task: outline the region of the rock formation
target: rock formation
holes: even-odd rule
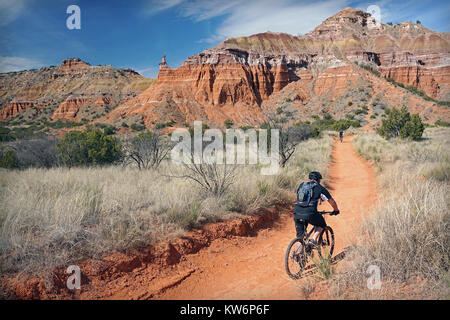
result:
[[[80,109],[91,104],[95,106],[103,105],[108,106],[118,105],[140,93],[152,83],[153,79],[146,79],[131,69],[117,69],[110,66],[92,66],[78,59],[65,59],[61,65],[32,70],[0,74],[0,120],[6,120],[28,110],[33,110],[33,116],[39,115],[35,110],[44,108],[51,113],[55,112],[52,119],[67,119],[75,121],[80,119],[74,118]]]
[[[70,96],[61,103],[53,114],[51,119],[62,119],[71,120],[75,119],[77,115],[81,108],[88,106],[98,107],[99,106],[109,106],[112,102],[111,98],[107,97],[86,97],[82,96],[80,97],[76,97]]]
[[[111,120],[125,117],[129,114],[142,114],[147,123],[173,121],[188,122],[195,118],[221,125],[224,119],[231,119],[236,123],[255,124],[263,118],[268,104],[273,103],[279,92],[292,83],[299,82],[294,86],[289,86],[289,91],[296,86],[294,101],[301,101],[299,108],[322,111],[316,106],[307,107],[309,103],[332,105],[334,101],[367,81],[366,71],[353,64],[367,65],[380,72],[383,77],[392,79],[406,86],[414,86],[436,100],[450,100],[449,42],[447,35],[432,31],[420,25],[407,22],[394,26],[382,24],[363,11],[350,8],[345,8],[307,34],[300,36],[268,32],[246,37],[228,39],[217,46],[190,57],[179,68],[173,69],[168,66],[164,55],[156,84],[109,115]],[[392,89],[407,100],[410,94],[404,90]],[[429,103],[424,101],[424,108],[441,109]],[[393,86],[384,80],[385,87]],[[384,98],[389,105],[389,96]]]
[[[377,117],[379,123],[384,108],[407,106],[422,115],[426,121],[449,120],[446,108],[439,106],[435,100],[450,101],[450,80],[449,38],[448,34],[432,31],[421,25],[405,22],[394,26],[383,24],[364,11],[349,8],[345,8],[305,35],[297,36],[281,33],[266,32],[250,36],[227,39],[215,47],[189,57],[177,68],[171,68],[163,56],[160,66],[157,82],[145,89],[135,84],[143,81],[139,75],[126,70],[118,70],[111,67],[92,67],[78,59],[66,59],[60,67],[45,68],[38,73],[27,71],[21,76],[11,76],[7,82],[5,75],[0,75],[0,104],[6,106],[17,95],[37,105],[47,105],[53,103],[53,119],[69,119],[78,122],[80,111],[86,106],[119,106],[97,121],[119,123],[130,117],[142,119],[148,127],[172,121],[179,125],[190,124],[194,120],[202,120],[215,126],[223,126],[225,120],[230,119],[237,125],[259,125],[270,112],[287,112],[293,121],[304,120],[312,115],[328,112],[340,118],[363,107],[369,108],[367,115],[360,118],[369,121],[369,116]],[[414,87],[428,95],[430,99],[424,99],[413,92],[400,88],[395,82]],[[2,117],[6,118],[13,114],[12,109],[4,108]],[[40,75],[41,81],[27,81]],[[13,89],[20,82],[20,90]],[[48,101],[39,101],[45,96]],[[387,82],[387,77],[395,81]]]

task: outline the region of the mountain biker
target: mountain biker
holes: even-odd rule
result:
[[[313,225],[315,230],[313,237],[309,240],[312,245],[317,246],[319,235],[326,226],[326,222],[321,214],[317,212],[317,208],[319,201],[328,201],[334,210],[330,215],[336,215],[340,214],[337,204],[327,189],[320,184],[322,177],[321,172],[314,171],[309,173],[309,182],[305,182],[301,183],[297,191],[297,200],[294,207],[294,219],[297,236],[297,238],[302,238],[308,224],[309,223]]]
[[[342,144],[343,141],[343,131],[340,131],[339,133],[339,137]]]

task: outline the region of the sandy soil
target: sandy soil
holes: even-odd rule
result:
[[[287,246],[295,235],[292,209],[272,208],[260,215],[252,217],[208,225],[201,230],[195,230],[178,239],[168,241],[133,252],[123,253],[113,253],[101,260],[88,259],[79,266],[83,273],[81,290],[70,291],[66,289],[64,269],[53,272],[57,290],[46,288],[41,280],[33,278],[24,282],[8,278],[8,286],[14,297],[21,299],[300,299],[304,298],[299,286],[299,282],[289,278],[284,269],[284,257]],[[355,152],[351,141],[353,136],[346,136],[343,143],[336,140],[332,155],[329,179],[324,182],[337,202],[341,212],[339,216],[326,216],[327,223],[334,229],[336,242],[334,256],[342,256],[345,248],[349,246],[362,218],[374,202],[376,196],[375,175],[373,168]],[[329,204],[324,204],[320,209],[331,210]]]
[[[211,245],[195,254],[189,255],[178,266],[180,281],[151,298],[155,299],[297,299],[302,298],[297,282],[290,279],[284,271],[284,256],[286,247],[295,234],[294,225],[291,213],[287,213],[271,228],[260,231],[255,237],[235,237],[231,239],[220,239],[213,241]],[[351,243],[353,232],[357,229],[362,217],[373,203],[376,195],[375,176],[373,168],[354,151],[351,141],[352,137],[345,137],[343,143],[336,142],[332,157],[330,179],[326,182],[330,187],[330,191],[337,202],[341,211],[341,215],[327,218],[327,223],[334,229],[336,237],[336,245],[335,254],[339,254]],[[140,290],[134,289],[112,295],[110,298],[142,298]],[[329,204],[324,204],[323,209],[329,209]]]

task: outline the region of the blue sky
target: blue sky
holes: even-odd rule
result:
[[[76,56],[93,65],[110,65],[123,68],[132,68],[147,77],[156,77],[161,56],[165,54],[171,67],[177,67],[188,57],[217,44],[228,37],[249,35],[264,31],[285,32],[296,35],[307,33],[324,20],[346,6],[365,10],[371,5],[377,5],[380,9],[382,22],[420,21],[428,28],[443,32],[450,32],[450,1],[409,0],[399,1],[384,0],[376,1],[322,0],[321,1],[299,0],[169,0],[163,1],[149,0],[0,0],[0,72],[6,72],[60,64],[63,59]],[[74,4],[81,8],[81,30],[69,30],[66,26],[66,19],[70,16],[66,12],[67,6]]]

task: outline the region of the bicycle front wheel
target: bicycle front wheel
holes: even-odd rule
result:
[[[331,257],[333,253],[334,249],[334,233],[331,227],[327,226],[323,231],[320,237],[319,242],[320,246],[320,250],[318,250],[320,256],[323,257]]]
[[[287,249],[285,259],[285,269],[287,273],[291,278],[296,280],[300,278],[304,267],[306,265],[307,259],[305,251],[305,246],[302,239],[294,238],[290,243]]]

